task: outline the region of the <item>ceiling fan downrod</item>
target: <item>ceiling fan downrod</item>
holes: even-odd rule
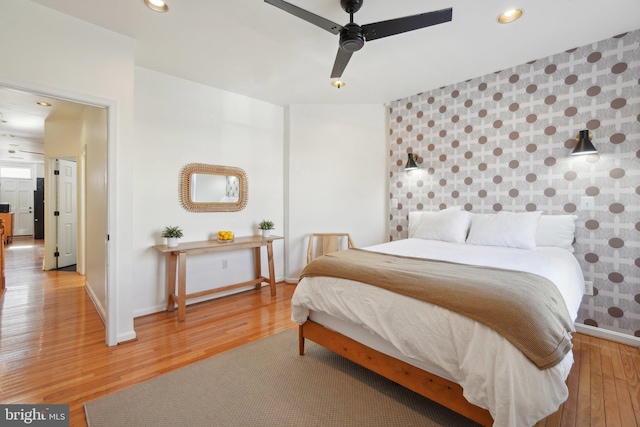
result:
[[[361,7],[363,3],[363,0],[341,0],[341,6],[350,16],[350,22],[344,26],[340,33],[339,47],[346,52],[352,53],[358,51],[363,47],[365,42],[364,31],[361,27],[354,22],[354,15]]]

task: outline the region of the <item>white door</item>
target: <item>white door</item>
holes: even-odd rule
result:
[[[33,180],[20,180],[18,183],[16,202],[15,208],[13,208],[14,216],[14,235],[19,236],[33,235],[34,220],[33,211],[34,193]]]
[[[76,162],[67,160],[60,159],[58,162],[58,182],[57,231],[58,254],[57,269],[77,264],[77,191],[76,168]]]
[[[14,213],[13,236],[20,236],[33,235],[33,214],[34,186],[33,179],[7,178],[2,178],[0,185],[2,192],[1,196],[2,201],[10,204],[10,210]]]

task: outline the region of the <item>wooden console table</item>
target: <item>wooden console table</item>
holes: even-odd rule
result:
[[[260,236],[236,237],[233,242],[223,243],[213,240],[180,243],[177,247],[168,247],[164,245],[155,245],[155,249],[162,253],[168,254],[166,277],[167,283],[167,311],[174,311],[176,302],[178,306],[178,320],[183,321],[186,316],[186,304],[187,300],[251,285],[255,285],[255,289],[261,289],[261,282],[269,282],[271,296],[276,296],[272,241],[284,238],[280,236],[272,236],[264,238]],[[254,248],[254,257],[255,279],[245,282],[190,294],[186,294],[186,255],[228,251]],[[269,277],[261,276],[261,265],[260,250],[261,246],[267,246]],[[177,294],[176,291],[176,277],[177,279]]]
[[[4,237],[4,243],[7,244],[12,243],[13,236],[14,218],[14,213],[0,213],[0,219],[3,219],[5,228]]]

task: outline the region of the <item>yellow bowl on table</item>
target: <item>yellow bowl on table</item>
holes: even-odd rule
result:
[[[218,241],[221,242],[226,243],[233,242],[234,238],[234,235],[232,231],[226,230],[221,230],[223,231],[218,231]]]

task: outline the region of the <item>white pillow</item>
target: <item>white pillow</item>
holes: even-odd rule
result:
[[[541,215],[538,225],[535,238],[537,246],[546,246],[559,247],[574,253],[573,243],[575,236],[575,222],[579,217],[575,215]]]
[[[437,214],[438,211],[433,212],[431,211],[421,212],[423,211],[414,211],[409,213],[408,218],[408,237],[410,238],[414,237],[415,232],[418,227],[422,224],[422,220],[428,221],[430,216]],[[462,206],[455,206],[444,209],[446,211],[460,211],[462,208]]]
[[[469,212],[458,210],[443,210],[430,215],[424,216],[419,227],[417,227],[413,236],[415,238],[434,240],[438,240],[457,243],[464,243],[471,215]]]
[[[471,226],[466,243],[476,245],[500,246],[524,249],[536,249],[536,242],[535,238],[539,219],[542,213],[538,211],[536,212],[514,213],[505,213],[500,215],[494,214],[473,214],[471,220]]]

